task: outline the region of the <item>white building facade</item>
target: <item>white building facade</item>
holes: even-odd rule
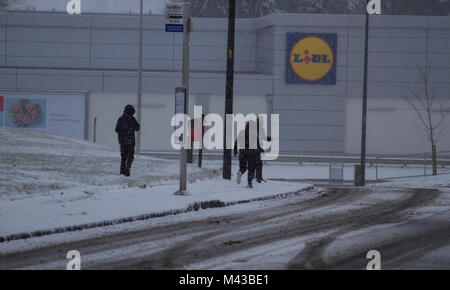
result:
[[[234,113],[280,114],[280,154],[321,153],[359,153],[361,130],[361,106],[363,87],[364,39],[364,16],[326,15],[274,14],[255,19],[239,19],[236,23]],[[0,13],[0,94],[17,93],[44,93],[65,95],[75,92],[86,96],[86,110],[82,117],[86,138],[116,148],[117,142],[114,126],[126,103],[136,105],[137,95],[138,39],[138,15],[130,15],[43,13],[17,13]],[[421,133],[420,119],[404,98],[414,94],[423,95],[424,83],[420,77],[419,68],[430,67],[430,85],[438,99],[450,99],[450,17],[389,16],[377,15],[370,18],[367,138],[367,154],[399,154],[429,152],[429,145]],[[182,33],[166,32],[164,16],[146,15],[144,20],[142,126],[142,152],[173,152],[169,143],[173,130],[169,122],[174,114],[175,88],[181,85]],[[191,33],[189,112],[193,115],[193,105],[202,105],[204,113],[224,114],[227,29],[227,19],[194,19],[194,29]],[[450,123],[437,143],[438,151],[450,150]],[[449,111],[450,101],[443,110]]]

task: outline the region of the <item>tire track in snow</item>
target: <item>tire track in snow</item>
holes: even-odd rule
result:
[[[337,260],[326,262],[324,252],[328,246],[341,236],[347,233],[379,224],[384,224],[401,222],[403,216],[402,211],[407,209],[425,205],[437,198],[441,193],[435,189],[407,189],[403,191],[411,191],[413,196],[396,202],[388,206],[382,204],[378,204],[367,208],[353,211],[350,215],[358,218],[353,222],[349,221],[347,225],[343,226],[342,229],[323,238],[308,243],[303,250],[295,257],[291,260],[287,266],[288,269],[333,269],[337,268],[354,269],[363,269],[367,263],[366,257],[366,253],[373,248],[368,248],[361,245],[361,249],[356,249],[357,253],[342,257],[343,253]],[[442,241],[426,240],[422,240],[423,246],[423,250],[427,249],[430,251],[436,248],[431,245],[435,244],[444,245],[450,242],[450,238]],[[404,240],[405,244],[396,247],[396,255],[398,256],[403,254],[409,250],[406,244],[406,240]],[[417,240],[417,235],[409,239]],[[376,249],[383,249],[380,244]],[[450,223],[448,225],[443,227],[450,227]],[[354,252],[355,248],[353,248],[351,252]],[[359,260],[359,264],[354,262]]]
[[[415,194],[410,198],[392,201],[390,206],[384,203],[352,210],[346,212],[326,213],[322,215],[305,218],[292,216],[292,211],[285,208],[279,208],[266,211],[255,220],[251,222],[244,219],[238,228],[233,224],[218,228],[217,232],[197,237],[189,241],[148,257],[135,259],[126,259],[119,268],[136,269],[171,269],[182,268],[186,266],[186,260],[190,263],[197,263],[211,258],[229,255],[237,251],[243,251],[269,243],[294,237],[315,234],[326,231],[332,231],[341,227],[348,228],[347,224],[360,225],[352,228],[366,227],[371,224],[370,220],[375,224],[380,222],[384,223],[388,220],[388,216],[383,217],[383,215],[394,213],[403,209],[428,203],[439,195],[437,191],[431,195],[425,196],[421,194]],[[338,207],[342,203],[354,202],[363,198],[369,194],[371,190],[337,188],[339,189],[330,189],[328,193],[319,199],[314,199],[296,206],[293,210],[295,212],[305,212],[309,209],[316,209],[330,205]],[[286,220],[270,225],[260,225],[275,220],[282,217]],[[104,265],[100,268],[108,268],[113,265]],[[287,268],[293,268],[294,264],[290,263]],[[365,214],[365,219],[359,220]],[[290,221],[285,221],[290,218],[295,218]],[[257,230],[250,230],[253,226]],[[406,195],[411,195],[406,191]],[[248,233],[244,234],[247,229]]]
[[[34,249],[28,251],[0,256],[0,269],[43,267],[63,258],[68,249],[77,249],[84,255],[89,255],[94,259],[88,261],[86,269],[180,269],[196,263],[201,266],[202,262],[217,258],[226,258],[232,254],[279,242],[299,237],[320,236],[304,247],[299,245],[298,252],[295,252],[295,245],[290,247],[294,258],[287,262],[286,267],[290,269],[328,268],[354,266],[356,255],[345,256],[329,261],[324,257],[325,249],[338,238],[347,233],[380,224],[406,221],[407,217],[403,214],[403,210],[422,206],[431,202],[439,196],[440,192],[436,190],[391,190],[396,194],[395,199],[370,201],[370,197],[377,196],[379,189],[347,188],[329,188],[327,192],[309,200],[299,200],[292,196],[279,200],[263,201],[255,205],[252,210],[244,209],[240,212],[202,219],[185,221],[128,232],[122,232],[94,238]],[[125,255],[118,255],[113,259],[101,259],[101,253],[115,249],[119,252],[128,247],[156,240],[165,245],[158,250],[135,257],[129,257]],[[176,237],[192,233],[192,237],[176,242]],[[397,247],[393,251],[398,251]]]

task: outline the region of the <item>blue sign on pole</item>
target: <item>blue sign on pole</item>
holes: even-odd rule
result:
[[[184,126],[182,135],[176,136],[175,137],[175,142],[179,143],[180,145],[183,141],[184,136],[186,136],[187,127],[185,123],[184,115],[186,114],[186,88],[182,87],[177,87],[175,91],[175,108],[176,120],[176,124],[183,122]],[[176,132],[179,127],[174,127],[174,131]]]
[[[182,87],[177,87],[175,93],[175,114],[186,114],[186,88]]]
[[[184,29],[183,24],[166,24],[166,32],[183,32]]]

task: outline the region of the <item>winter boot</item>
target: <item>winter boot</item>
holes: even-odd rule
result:
[[[126,175],[126,168],[127,168],[125,159],[122,157],[120,168],[120,175]]]
[[[247,188],[253,188],[252,183],[248,183]]]
[[[238,171],[236,180],[237,184],[240,184],[241,182],[242,172],[240,171]]]

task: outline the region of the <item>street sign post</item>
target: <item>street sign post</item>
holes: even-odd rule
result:
[[[183,93],[178,89],[178,98],[176,90],[176,111],[177,109],[177,101],[180,105],[184,93],[184,115],[188,115],[189,101],[189,59],[190,27],[191,23],[190,19],[191,13],[191,7],[189,3],[167,3],[165,12],[166,18],[166,32],[183,32],[183,45],[182,68],[182,85]],[[175,193],[182,196],[186,190],[187,160],[187,153],[186,148],[182,147],[180,151],[180,177],[179,190]],[[187,129],[189,124],[184,123],[183,142],[187,137]],[[180,111],[183,106],[180,106]]]
[[[229,0],[228,30],[227,37],[227,54],[226,77],[225,102],[225,116],[233,113],[233,100],[234,66],[234,58],[235,36],[235,20],[236,0]],[[232,124],[227,122],[225,125],[224,136],[224,143],[226,146],[223,151],[223,179],[231,180],[232,158],[232,149],[226,149],[233,141],[231,137],[233,135],[227,135],[227,132],[232,132]]]
[[[176,135],[175,138],[175,143],[179,144],[183,144],[187,132],[187,128],[186,124],[184,124],[185,120],[183,120],[184,116],[185,113],[186,115],[186,88],[182,87],[177,87],[175,90],[175,114],[177,119],[176,122],[177,124],[182,121],[183,121],[184,126],[183,133],[180,135]],[[175,126],[174,130],[176,131],[177,129]],[[183,115],[178,115],[181,114]]]
[[[166,18],[166,24],[165,26],[166,32],[184,32],[184,5],[181,3],[167,3],[165,12]]]
[[[143,70],[143,0],[140,0],[140,4],[139,27],[139,47],[138,52],[139,58],[138,73],[138,77],[137,100],[137,104],[136,115],[138,123],[141,124],[142,102],[142,94],[143,80],[142,82],[143,76],[142,72]],[[136,153],[141,154],[141,131],[139,130],[136,137]]]

